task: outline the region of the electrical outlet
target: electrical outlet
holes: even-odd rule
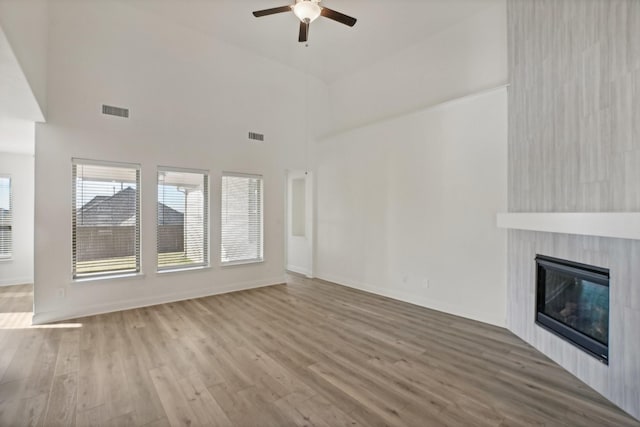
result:
[[[64,298],[65,296],[65,288],[58,288],[57,290],[57,294],[59,298]]]

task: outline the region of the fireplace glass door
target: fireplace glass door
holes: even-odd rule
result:
[[[606,363],[608,359],[609,313],[609,271],[601,268],[538,255],[536,259],[537,265],[537,304],[536,323],[542,326],[595,356]]]

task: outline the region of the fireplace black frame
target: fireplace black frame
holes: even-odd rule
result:
[[[536,304],[535,323],[565,340],[575,345],[608,366],[609,354],[608,345],[594,339],[568,325],[554,319],[543,312],[545,301],[545,288],[544,284],[545,272],[549,270],[572,275],[609,288],[610,273],[608,269],[537,254],[535,259],[536,263]]]

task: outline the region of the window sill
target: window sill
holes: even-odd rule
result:
[[[133,279],[142,279],[145,277],[144,273],[127,273],[125,274],[118,274],[102,276],[94,277],[87,277],[72,279],[71,284],[74,285],[79,285],[89,283],[98,283],[108,281],[128,280]]]
[[[172,268],[160,270],[157,270],[157,274],[161,275],[185,272],[201,271],[206,270],[210,270],[212,266],[208,265],[203,266],[186,267],[182,268]]]
[[[223,262],[219,265],[222,267],[229,267],[246,265],[253,264],[257,264],[264,263],[264,259],[258,259],[254,260],[247,260],[237,261]]]
[[[11,257],[1,257],[0,259],[0,263],[5,262],[12,262],[13,260],[13,258]]]

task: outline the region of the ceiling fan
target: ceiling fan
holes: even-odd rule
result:
[[[322,0],[296,0],[296,4],[279,7],[256,11],[252,12],[255,17],[259,17],[286,12],[292,12],[300,19],[299,42],[306,42],[308,39],[310,23],[320,16],[325,17],[351,27],[354,26],[357,20],[354,18],[341,13],[319,5]]]

